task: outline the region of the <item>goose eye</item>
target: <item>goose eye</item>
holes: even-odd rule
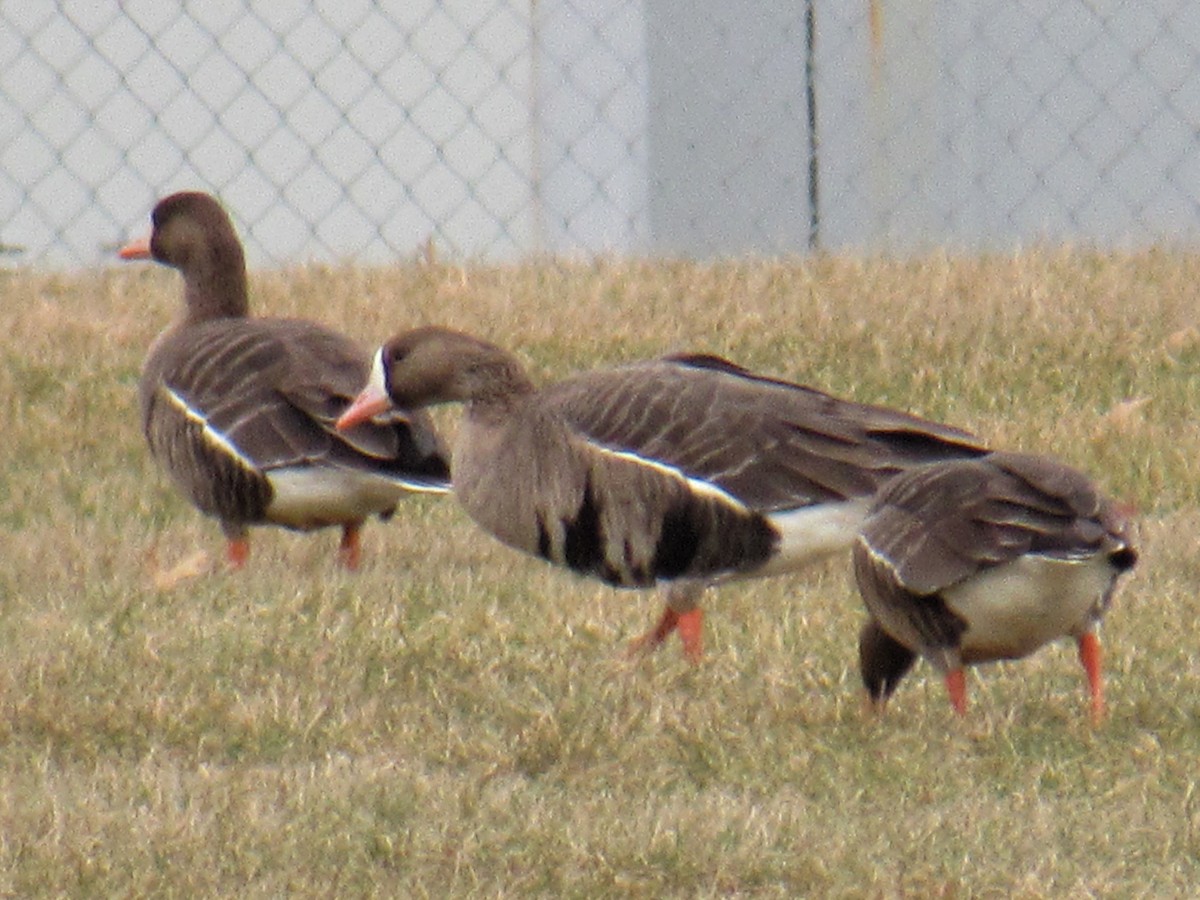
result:
[[[402,340],[390,345],[387,351],[387,355],[389,364],[400,364],[406,361],[413,353],[416,348],[412,341]]]

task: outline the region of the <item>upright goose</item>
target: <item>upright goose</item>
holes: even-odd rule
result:
[[[405,491],[448,491],[448,460],[426,416],[408,416],[406,421],[365,421],[349,431],[339,432],[333,422],[368,374],[369,353],[348,339],[309,320],[249,317],[244,253],[227,214],[212,196],[186,191],[166,197],[153,208],[151,237],[126,244],[118,254],[124,259],[152,259],[180,270],[184,284],[183,314],[156,339],[145,362],[139,385],[142,426],[152,454],[187,498],[205,514],[218,518],[227,539],[229,563],[236,569],[247,561],[249,525],[272,524],[302,530],[338,525],[343,529],[339,557],[348,568],[356,568],[360,558],[359,529],[369,515],[389,516]]]
[[[1088,681],[1093,719],[1099,721],[1104,713],[1099,643],[1093,630],[1110,603],[1117,577],[1136,563],[1127,516],[1081,473],[1042,456],[997,452],[982,458],[941,462],[900,473],[880,490],[853,549],[855,575],[870,617],[860,636],[860,669],[869,698],[880,709],[920,654],[943,674],[953,708],[962,715],[966,710],[965,664],[1026,657],[1045,643],[1064,637],[1074,637]]]
[[[702,619],[698,601],[704,586],[723,579],[774,574],[850,546],[866,511],[868,498],[884,480],[909,465],[984,452],[969,434],[892,410],[846,402],[807,387],[756,375],[716,356],[675,356],[583,374],[538,391],[512,354],[470,335],[434,326],[396,336],[376,353],[369,382],[337,424],[348,429],[388,409],[460,402],[466,406],[452,457],[453,491],[470,517],[507,545],[622,588],[667,584],[667,607],[659,623],[638,644],[654,648],[677,628],[690,658],[699,658]]]

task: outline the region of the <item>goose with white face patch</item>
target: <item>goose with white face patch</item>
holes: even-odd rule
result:
[[[183,315],[156,339],[145,362],[139,385],[142,426],[152,454],[185,496],[204,513],[219,519],[228,543],[228,560],[235,569],[246,563],[249,525],[271,524],[299,530],[341,526],[340,561],[353,569],[360,559],[359,530],[369,516],[389,517],[408,491],[448,491],[448,458],[426,415],[364,422],[348,432],[337,431],[333,422],[368,374],[368,351],[337,333],[308,320],[250,317],[243,250],[227,214],[212,196],[186,191],[161,200],[153,210],[151,237],[126,244],[119,253],[123,259],[151,259],[180,270],[184,285]]]
[[[1118,576],[1133,567],[1138,556],[1131,542],[1128,513],[1100,494],[1086,476],[1047,457],[997,452],[983,458],[936,463],[901,473],[881,489],[853,549],[855,575],[870,618],[860,634],[860,669],[869,698],[880,710],[919,655],[925,658],[943,675],[954,710],[966,713],[965,664],[1025,657],[1051,640],[1074,638],[1089,683],[1092,719],[1099,721],[1105,713],[1099,643],[1094,629],[1109,606]]]
[[[586,373],[538,390],[513,355],[476,337],[436,326],[396,336],[376,353],[368,382],[337,425],[346,429],[390,409],[462,402],[465,408],[452,457],[453,491],[465,510],[478,524],[509,546],[619,587],[667,586],[667,607],[659,623],[635,646],[652,649],[678,628],[689,658],[700,658],[701,613],[697,603],[704,586],[727,579],[777,574],[850,546],[877,485],[907,466],[948,458],[986,453],[967,433],[892,410],[847,402],[801,385],[755,375],[717,356],[675,356]]]

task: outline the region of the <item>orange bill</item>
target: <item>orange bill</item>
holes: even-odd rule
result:
[[[345,431],[384,412],[391,410],[394,406],[385,391],[373,384],[368,384],[336,422],[336,428],[341,431]]]
[[[149,237],[144,237],[132,241],[119,248],[118,255],[122,260],[144,259],[150,259],[152,256]]]

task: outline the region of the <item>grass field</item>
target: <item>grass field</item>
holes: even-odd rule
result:
[[[796,577],[726,586],[708,597],[707,661],[690,668],[674,642],[648,661],[626,662],[622,648],[659,612],[657,595],[613,591],[515,554],[475,530],[450,500],[419,498],[365,532],[365,567],[353,576],[335,568],[336,535],[257,530],[247,572],[223,572],[219,530],[180,500],[151,464],[138,428],[134,389],[143,352],[179,303],[175,273],[139,265],[78,275],[1,271],[0,410],[0,895],[6,896],[1101,897],[1192,897],[1200,884],[1200,657],[1196,651],[1200,568],[1200,341],[1196,305],[1200,256],[1162,251],[1136,255],[1034,250],[1022,255],[901,261],[824,258],[788,262],[531,264],[511,268],[414,263],[385,270],[302,268],[251,279],[257,311],[313,316],[373,343],[408,325],[439,322],[479,332],[518,351],[540,378],[672,350],[701,349],[861,400],[900,406],[971,429],[996,445],[1057,454],[1139,509],[1141,565],[1123,584],[1103,631],[1111,715],[1101,729],[1089,726],[1082,675],[1069,644],[970,675],[972,710],[964,722],[953,717],[940,683],[923,665],[904,683],[882,722],[864,717],[854,658],[861,608],[843,559]]]

